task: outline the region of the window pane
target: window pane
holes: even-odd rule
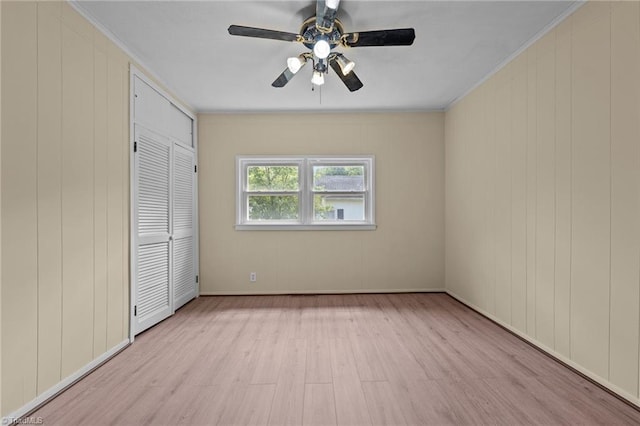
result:
[[[364,166],[313,166],[313,191],[340,192],[351,192],[349,191],[359,192],[365,190],[364,171]]]
[[[248,218],[250,221],[271,220],[298,220],[298,195],[250,195],[248,198]]]
[[[362,221],[365,219],[365,197],[361,193],[360,195],[316,194],[314,197],[314,219],[317,221],[339,221],[343,220]]]
[[[299,185],[299,179],[298,166],[270,165],[263,166],[247,166],[247,186],[248,191],[298,191]]]

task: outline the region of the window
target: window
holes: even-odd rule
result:
[[[375,229],[374,214],[374,156],[340,157],[285,157],[239,156],[237,160],[237,216],[236,229],[242,230],[251,229]]]

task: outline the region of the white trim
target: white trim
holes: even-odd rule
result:
[[[9,425],[13,422],[24,417],[64,391],[69,387],[102,365],[130,345],[130,340],[125,340],[114,347],[64,379],[15,411],[2,418],[2,425]]]
[[[266,224],[254,223],[256,224],[247,224],[235,225],[235,230],[240,231],[337,231],[335,230],[344,231],[369,231],[377,229],[377,225],[373,224],[318,224],[310,225],[292,224],[288,225]]]
[[[452,297],[487,318],[503,327],[512,333],[536,347],[551,357],[556,359],[612,392],[635,406],[640,407],[640,399],[636,396],[631,394],[605,379],[597,375],[563,355],[528,335],[506,323],[497,317],[474,304],[469,302],[450,290],[444,291]]]
[[[77,0],[66,0],[69,5],[84,18],[88,21],[99,31],[120,49],[134,62],[140,66],[159,83],[173,92],[177,92],[163,79],[153,72],[151,68],[121,40],[112,32],[103,25],[89,12],[83,8],[82,3]],[[187,105],[188,109],[195,111],[195,109],[189,105]]]
[[[517,50],[502,61],[481,79],[461,94],[452,100],[443,108],[443,112],[447,112],[463,99],[480,86],[531,46],[538,41],[554,28],[585,4],[586,4],[588,0],[577,0],[572,4],[561,14],[556,17],[526,42]]]
[[[137,216],[137,205],[135,201],[137,198],[137,194],[135,181],[136,165],[136,156],[134,155],[135,131],[134,111],[135,107],[135,78],[139,71],[133,64],[130,64],[129,73],[129,137],[130,141],[129,152],[129,158],[130,170],[129,174],[130,180],[130,215],[129,222],[130,226],[129,235],[130,244],[129,259],[129,278],[130,284],[129,288],[130,292],[129,298],[130,304],[129,309],[130,313],[129,318],[129,339],[132,343],[135,337],[134,308],[136,300],[134,281],[137,275],[136,265],[133,262],[137,248],[137,232],[135,228],[135,219]]]
[[[201,296],[227,296],[262,295],[320,295],[343,294],[379,294],[408,293],[447,293],[444,288],[425,289],[421,288],[411,289],[365,289],[355,288],[353,289],[314,290],[296,290],[250,291],[218,291],[201,293]]]
[[[355,115],[374,114],[400,114],[423,113],[439,113],[446,112],[447,105],[443,107],[420,107],[410,108],[406,107],[390,108],[359,108],[356,110],[351,110],[342,108],[332,109],[294,109],[290,108],[276,109],[272,108],[254,109],[203,109],[197,110],[198,114],[234,115],[250,115],[254,114],[269,115],[287,114],[294,113],[297,115],[332,115],[351,114]]]
[[[130,75],[134,74],[130,80],[130,91],[134,90],[133,79],[134,75],[151,87],[175,106],[182,112],[193,120],[194,120],[194,134],[195,132],[196,116],[187,106],[176,99],[169,93],[161,87],[154,81],[146,75],[146,70],[142,70],[131,62],[130,67]],[[133,120],[134,117],[134,111],[130,110],[130,115]],[[130,93],[130,96],[133,97],[134,93]]]
[[[199,198],[199,190],[198,186],[200,169],[199,171],[198,131],[198,126],[197,115],[194,115],[192,125],[192,139],[194,154],[194,162],[197,171],[194,178],[194,207],[193,230],[195,248],[194,249],[195,262],[194,266],[197,279],[196,286],[196,299],[200,294],[199,252],[199,206],[198,202]]]

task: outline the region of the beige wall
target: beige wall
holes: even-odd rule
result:
[[[636,2],[588,3],[446,113],[446,289],[631,398],[638,401],[639,359],[638,347],[640,304],[640,5]]]
[[[416,290],[442,289],[444,285],[444,182],[443,113],[407,113],[403,114],[317,114],[199,115],[199,193],[201,290],[202,294]],[[235,231],[235,156],[240,154],[278,155],[331,154],[374,154],[376,158],[376,219],[378,227],[376,231]],[[249,283],[249,272],[257,272],[257,283]]]
[[[8,2],[2,1],[2,165],[1,169],[2,235],[2,415],[7,414],[19,408],[128,338],[128,220],[129,215],[128,142],[128,58],[64,2]]]

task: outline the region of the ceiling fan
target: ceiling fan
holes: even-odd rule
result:
[[[310,59],[313,64],[312,83],[317,86],[323,85],[325,76],[330,66],[351,92],[361,89],[363,84],[352,70],[356,64],[341,53],[333,51],[337,47],[394,46],[405,46],[412,45],[415,38],[415,30],[411,28],[368,31],[346,33],[340,20],[336,18],[340,0],[317,0],[316,7],[316,15],[304,21],[298,33],[293,33],[236,25],[232,25],[227,29],[230,35],[270,39],[301,43],[311,51],[287,59],[287,67],[272,84],[273,87],[284,87]]]

